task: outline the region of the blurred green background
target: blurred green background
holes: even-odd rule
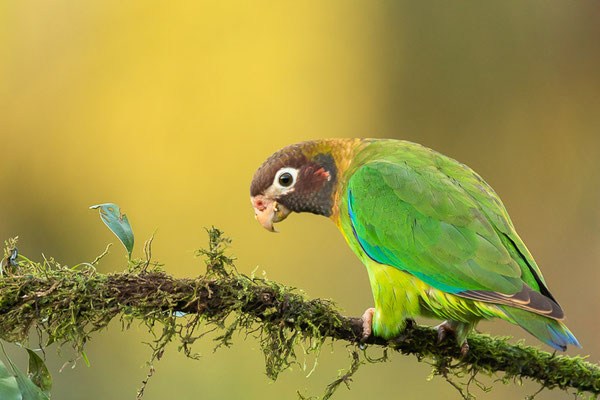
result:
[[[597,327],[600,310],[598,290],[600,251],[600,51],[600,4],[596,1],[562,2],[529,1],[391,2],[323,1],[286,2],[24,1],[0,2],[0,182],[0,239],[20,235],[20,252],[36,260],[43,253],[69,265],[94,259],[114,237],[87,206],[115,201],[128,215],[137,238],[135,255],[141,255],[141,243],[157,229],[153,255],[175,276],[195,276],[203,271],[203,262],[193,259],[193,250],[206,244],[205,226],[216,225],[231,236],[239,270],[247,274],[257,266],[272,279],[304,289],[310,296],[333,298],[347,314],[358,316],[373,304],[365,270],[329,220],[311,215],[295,215],[279,226],[281,235],[270,234],[255,222],[249,200],[249,183],[258,165],[275,150],[293,142],[326,137],[393,137],[419,142],[468,164],[486,178],[503,199],[518,230],[541,267],[551,289],[566,311],[568,325],[583,345],[583,349],[569,349],[568,355],[585,354],[595,363],[600,357]],[[144,399],[193,398],[294,399],[296,390],[317,395],[349,362],[344,345],[324,349],[316,371],[309,379],[298,367],[271,384],[264,374],[263,361],[256,340],[237,338],[233,347],[213,353],[209,340],[197,345],[201,361],[189,361],[171,345],[145,392]],[[92,365],[57,371],[71,354],[48,351],[57,399],[133,399],[147,371],[148,348],[140,342],[150,337],[138,326],[122,334],[115,323],[108,331],[95,335],[86,350]],[[363,367],[349,390],[339,389],[336,399],[460,397],[441,377],[426,382],[431,367],[412,358],[393,354],[392,362]],[[538,385],[497,385],[486,399],[522,398],[538,389]],[[524,331],[502,322],[480,324],[481,330],[524,338],[528,344],[539,344]],[[99,268],[105,273],[125,268],[124,251],[116,245]],[[564,399],[564,392],[541,392],[538,399]]]

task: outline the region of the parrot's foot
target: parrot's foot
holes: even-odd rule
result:
[[[375,308],[368,308],[364,313],[361,319],[362,319],[362,326],[363,330],[361,340],[363,343],[368,339],[372,332],[372,322],[375,311]]]
[[[438,343],[441,343],[449,334],[459,340],[458,323],[451,321],[445,321],[435,327],[438,333],[438,338],[437,336]],[[466,338],[464,338],[461,347],[461,359],[464,360],[469,352],[469,347],[468,342]]]
[[[465,338],[465,340],[461,347],[461,360],[465,360],[468,354],[469,350],[469,347],[468,342]]]

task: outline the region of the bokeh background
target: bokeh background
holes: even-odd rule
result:
[[[219,226],[234,239],[232,251],[240,271],[265,270],[269,278],[304,289],[310,296],[333,298],[348,315],[358,315],[373,303],[364,269],[329,220],[311,215],[295,215],[279,226],[282,234],[272,235],[256,224],[249,201],[249,184],[256,167],[275,150],[293,142],[326,137],[394,137],[419,142],[460,160],[480,172],[502,197],[516,226],[541,267],[551,289],[567,312],[567,323],[585,347],[567,353],[588,355],[595,363],[600,357],[598,336],[600,259],[600,50],[600,4],[596,1],[560,2],[533,1],[387,2],[329,1],[278,2],[150,1],[6,1],[0,2],[0,182],[0,239],[20,235],[20,252],[38,260],[43,253],[69,265],[94,259],[114,237],[87,206],[104,202],[117,202],[128,215],[137,238],[135,253],[140,256],[142,242],[157,230],[153,254],[175,276],[195,276],[203,271],[203,262],[193,258],[193,250],[206,244],[205,226]],[[233,347],[213,353],[209,340],[197,345],[201,361],[190,361],[171,345],[146,390],[145,399],[192,398],[294,399],[296,390],[316,395],[349,363],[344,345],[324,349],[312,377],[297,368],[271,384],[264,374],[262,356],[254,339],[237,338]],[[145,376],[149,349],[141,343],[149,335],[136,326],[123,334],[117,324],[95,336],[86,349],[92,365],[57,371],[71,354],[47,351],[54,378],[54,399],[132,399]],[[349,390],[339,389],[337,399],[460,397],[441,377],[426,381],[431,367],[412,358],[393,354],[391,363],[364,366]],[[497,385],[487,399],[522,398],[539,386]],[[524,338],[528,344],[539,344],[524,331],[502,322],[480,324],[481,330]],[[124,251],[117,244],[99,267],[102,272],[121,271],[125,265]],[[541,392],[538,399],[564,399],[565,392]]]

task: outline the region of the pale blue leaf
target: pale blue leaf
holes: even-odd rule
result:
[[[101,219],[107,226],[119,239],[126,249],[130,259],[134,244],[134,237],[131,226],[126,215],[121,213],[119,206],[112,203],[103,204],[91,206],[90,209],[99,209]]]
[[[22,400],[23,398],[19,389],[18,384],[16,379],[10,372],[6,367],[2,361],[0,361],[0,399],[7,400]]]
[[[17,381],[22,396],[22,400],[49,400],[49,396],[45,393],[37,386],[23,373],[14,366],[13,367],[16,376],[15,377]]]
[[[26,349],[29,355],[28,378],[45,393],[49,395],[52,385],[52,379],[50,374],[43,360],[33,351],[29,349]]]
[[[45,393],[37,386],[23,373],[18,369],[9,358],[8,361],[15,376],[14,376],[16,380],[21,397],[18,397],[18,399],[27,400],[49,400],[49,396]]]

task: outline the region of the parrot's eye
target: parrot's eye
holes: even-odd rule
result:
[[[276,173],[274,181],[274,186],[278,187],[282,193],[292,189],[296,182],[298,173],[297,169],[289,167],[284,167],[286,168],[282,168]]]
[[[289,187],[293,182],[293,178],[291,174],[287,172],[284,173],[279,176],[279,177],[278,181],[281,186],[285,187]]]

